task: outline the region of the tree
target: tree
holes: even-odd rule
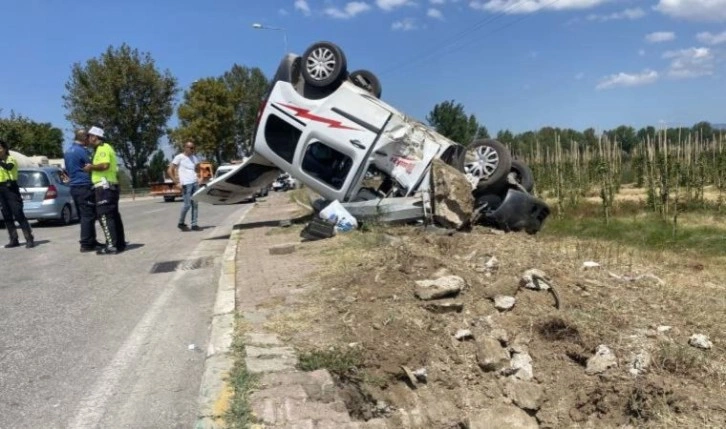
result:
[[[476,135],[476,139],[489,139],[490,135],[486,126],[480,125]]]
[[[235,123],[233,139],[237,148],[249,150],[254,138],[253,134],[260,104],[267,90],[269,83],[263,72],[258,68],[250,68],[234,64],[230,70],[223,74],[222,79],[230,92],[234,113]]]
[[[29,119],[11,112],[9,118],[0,118],[0,137],[7,141],[10,145],[12,150],[22,153],[29,156],[39,155],[46,156],[50,158],[60,158],[63,154],[63,134],[61,129],[54,127],[49,123],[38,123]]]
[[[213,158],[218,165],[235,158],[238,152],[235,140],[235,109],[233,103],[233,96],[221,78],[207,78],[196,81],[184,95],[184,99],[177,112],[180,124],[172,133],[172,142],[179,150],[184,142],[190,140],[194,142],[198,153],[208,158]]]
[[[177,89],[176,79],[167,71],[161,72],[157,70],[154,61],[149,53],[142,53],[124,44],[119,48],[109,47],[100,57],[88,60],[85,65],[78,63],[73,65],[70,78],[65,86],[67,93],[63,96],[64,106],[68,112],[66,117],[74,126],[87,127],[98,125],[104,128],[107,140],[112,144],[130,173],[133,187],[139,186],[139,174],[144,171],[151,155],[158,147],[159,140],[165,133],[167,122],[173,112],[173,102]]]
[[[438,132],[456,142],[465,145],[469,145],[475,138],[480,130],[480,126],[474,115],[467,116],[461,103],[457,103],[453,100],[436,104],[431,112],[427,115],[426,119],[433,128]]]
[[[611,140],[620,144],[621,149],[629,154],[634,146],[638,143],[638,139],[636,131],[632,126],[621,125],[614,130],[611,130],[608,134]]]
[[[149,163],[148,172],[148,178],[149,182],[159,182],[164,180],[164,173],[169,163],[169,160],[167,160],[163,151],[161,150],[157,150],[152,157]]]

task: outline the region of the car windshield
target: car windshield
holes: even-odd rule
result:
[[[33,188],[44,187],[48,187],[50,184],[49,180],[47,176],[44,172],[38,171],[20,170],[18,173],[18,186],[21,187]]]

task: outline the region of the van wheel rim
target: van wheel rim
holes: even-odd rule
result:
[[[318,81],[325,80],[331,76],[336,66],[336,59],[333,51],[325,47],[320,47],[313,50],[307,59],[306,67],[309,75]]]
[[[473,151],[469,153],[474,155],[475,160],[468,162],[465,166],[466,172],[480,179],[487,179],[494,173],[499,165],[499,156],[495,149],[488,146],[479,146]]]

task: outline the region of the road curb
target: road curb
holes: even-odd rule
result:
[[[197,418],[194,429],[218,429],[224,427],[222,416],[228,408],[232,393],[228,380],[228,376],[234,364],[234,358],[231,353],[233,338],[236,303],[236,257],[239,240],[242,231],[233,227],[222,258],[221,267],[211,326],[210,336],[207,348],[204,370],[199,391]],[[236,222],[240,223],[249,212],[249,210]]]

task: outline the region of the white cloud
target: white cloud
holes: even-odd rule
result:
[[[338,8],[332,7],[326,8],[323,13],[335,19],[348,19],[354,17],[359,14],[370,10],[371,6],[364,2],[353,1],[346,4],[342,10]]]
[[[278,14],[282,16],[286,16],[290,14],[289,13],[286,9],[282,8],[281,7],[278,11]]]
[[[705,44],[711,45],[715,45],[719,44],[726,43],[726,31],[719,34],[713,34],[709,32],[702,32],[697,34],[697,39],[701,42]]]
[[[623,73],[623,72],[607,76],[601,79],[595,88],[599,90],[608,89],[619,87],[632,87],[645,85],[654,83],[658,80],[659,74],[653,70],[646,69],[640,73],[633,74]]]
[[[584,77],[585,76],[584,73],[580,72],[575,75],[575,79],[578,80],[582,80]]]
[[[301,11],[304,15],[310,15],[311,11],[309,6],[306,0],[295,0],[294,4],[294,8],[297,10]]]
[[[408,5],[415,5],[415,3],[410,0],[376,0],[376,4],[379,8],[383,10],[388,11],[392,10],[396,8]]]
[[[606,2],[607,0],[561,0],[557,1],[547,0],[471,0],[468,5],[473,9],[494,12],[501,12],[507,14],[523,14],[536,12],[542,10],[560,10],[585,9],[593,7]]]
[[[675,18],[680,18],[697,21],[709,21],[722,22],[726,21],[726,0],[659,0],[659,3],[653,8],[660,12]]]
[[[641,18],[647,14],[640,8],[629,8],[622,11],[613,13],[606,15],[595,14],[591,14],[587,16],[587,20],[591,21],[595,21],[604,22],[612,20],[635,20]]]
[[[676,39],[675,33],[671,32],[654,32],[646,35],[645,40],[650,43],[658,43],[671,41]]]
[[[669,76],[675,78],[691,78],[709,75],[713,74],[714,62],[715,58],[710,49],[705,47],[691,48],[674,51],[668,51],[663,54],[663,58],[671,60],[668,72]]]
[[[391,27],[393,30],[404,31],[409,31],[416,30],[418,27],[414,18],[406,18],[399,21],[394,22]]]
[[[647,52],[643,49],[641,49],[638,51],[638,55],[640,56],[644,56],[646,53]]]
[[[429,8],[427,12],[427,16],[436,19],[443,19],[443,15],[441,11],[437,9],[433,8]]]
[[[441,5],[445,3],[445,0],[430,0],[430,3],[433,5]]]

